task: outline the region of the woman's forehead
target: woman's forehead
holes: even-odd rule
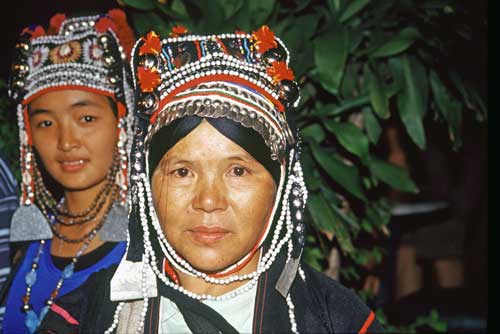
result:
[[[192,161],[234,160],[240,159],[246,161],[254,161],[255,159],[246,151],[236,143],[222,134],[206,120],[203,120],[196,128],[187,135],[181,139],[163,156],[162,160],[175,161],[185,160]]]
[[[31,111],[38,108],[51,108],[55,109],[58,107],[64,107],[76,105],[108,105],[108,99],[106,96],[95,93],[82,90],[78,90],[58,90],[42,94],[31,101],[28,106]]]

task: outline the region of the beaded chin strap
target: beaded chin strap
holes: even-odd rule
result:
[[[131,180],[132,215],[136,217],[129,222],[130,239],[126,256],[120,266],[136,262],[141,268],[141,287],[143,299],[142,322],[136,327],[137,332],[142,332],[149,298],[156,295],[156,291],[151,291],[151,280],[156,280],[155,276],[166,285],[192,298],[200,300],[223,300],[233,298],[239,293],[252,288],[258,281],[259,277],[271,267],[279,253],[287,252],[287,262],[276,287],[283,295],[289,307],[291,332],[297,332],[291,296],[288,292],[299,266],[300,257],[305,241],[305,225],[302,221],[307,197],[307,193],[300,164],[300,143],[292,133],[287,122],[285,112],[296,106],[299,98],[299,89],[292,72],[288,67],[289,54],[282,41],[275,37],[268,27],[264,26],[251,34],[242,33],[203,36],[174,34],[164,40],[152,31],[135,44],[132,61],[135,87],[139,98],[137,111],[139,123],[134,140]],[[262,255],[256,271],[245,275],[233,274],[251,253],[223,272],[210,275],[195,269],[175,251],[162,231],[154,207],[150,184],[148,160],[149,142],[156,132],[176,119],[194,114],[201,117],[226,117],[242,125],[253,129],[262,136],[271,153],[271,158],[281,164],[281,174],[271,218],[256,249],[266,242],[265,251]],[[251,281],[245,288],[226,296],[199,295],[185,289],[165,273],[163,257],[177,269],[213,284],[229,284],[236,281]],[[114,298],[114,287],[125,281],[119,267],[111,283],[111,298],[116,301],[128,299],[122,296]],[[116,310],[113,323],[106,333],[112,333],[118,325],[121,311],[125,305],[122,301]],[[153,243],[161,249],[161,255],[155,252]]]
[[[107,218],[113,223],[107,223],[100,234],[104,240],[113,241],[125,240],[126,235],[125,226],[116,226],[127,215],[126,208],[128,197],[129,154],[131,147],[132,128],[134,123],[132,112],[127,113],[134,108],[133,90],[131,86],[131,77],[125,60],[134,40],[134,36],[126,21],[125,13],[117,8],[103,15],[69,18],[62,14],[53,15],[47,32],[40,26],[32,26],[23,30],[19,41],[15,47],[15,60],[12,66],[9,91],[10,96],[17,104],[17,113],[20,141],[20,161],[22,176],[20,206],[13,216],[11,231],[11,241],[22,241],[48,239],[53,236],[47,221],[47,212],[41,213],[36,204],[52,196],[41,187],[43,182],[37,169],[26,106],[34,99],[42,94],[55,90],[76,89],[93,92],[112,98],[117,106],[118,117],[117,170],[112,181],[118,189],[117,201]]]

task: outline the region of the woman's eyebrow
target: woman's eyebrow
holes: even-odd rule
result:
[[[51,112],[47,109],[39,108],[33,109],[28,107],[28,115],[30,118],[41,114],[49,113]]]
[[[102,106],[98,103],[97,103],[94,101],[86,99],[82,99],[75,102],[70,105],[70,108],[76,108],[88,106],[95,106],[99,107]]]
[[[225,158],[227,160],[232,160],[245,162],[249,163],[255,161],[255,159],[251,156],[247,156],[249,157],[242,155],[232,155]]]
[[[167,166],[170,164],[193,164],[194,162],[194,161],[180,157],[173,155],[175,156],[169,156],[164,159],[160,162],[163,166]]]

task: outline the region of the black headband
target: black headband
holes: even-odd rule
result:
[[[223,135],[237,144],[249,153],[255,159],[264,166],[272,176],[276,184],[279,185],[280,173],[280,166],[278,162],[271,159],[271,152],[260,135],[251,128],[247,128],[232,120],[227,118],[205,118],[197,116],[187,116],[176,120],[167,126],[163,127],[154,135],[149,144],[149,155],[148,159],[149,167],[149,176],[151,177],[156,167],[165,154],[180,140],[190,133],[193,130],[205,119]]]

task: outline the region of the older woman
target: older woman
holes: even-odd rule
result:
[[[305,231],[303,215],[307,194],[300,165],[300,141],[286,119],[298,101],[299,92],[289,65],[289,55],[285,45],[265,26],[251,34],[241,33],[205,36],[193,35],[172,36],[162,40],[153,31],[139,40],[134,49],[133,62],[138,100],[138,117],[140,121],[133,148],[132,209],[129,226],[130,238],[127,255],[117,268],[103,271],[95,275],[80,289],[57,302],[57,307],[39,328],[40,332],[93,332],[142,333],[299,332],[358,333],[382,331],[371,312],[354,293],[301,262]],[[110,280],[110,285],[101,283]]]
[[[24,29],[17,45],[12,74],[10,92],[17,105],[21,149],[22,195],[20,208],[13,215],[10,240],[21,246],[16,256],[19,260],[5,289],[9,289],[6,301],[6,311],[3,326],[3,333],[31,333],[36,329],[57,296],[66,294],[78,287],[93,273],[120,261],[126,249],[127,223],[127,175],[130,145],[126,143],[133,119],[126,109],[133,108],[130,70],[125,59],[134,41],[133,33],[128,25],[123,10],[112,10],[102,15],[68,18],[63,14],[54,15],[47,30],[38,25]]]

